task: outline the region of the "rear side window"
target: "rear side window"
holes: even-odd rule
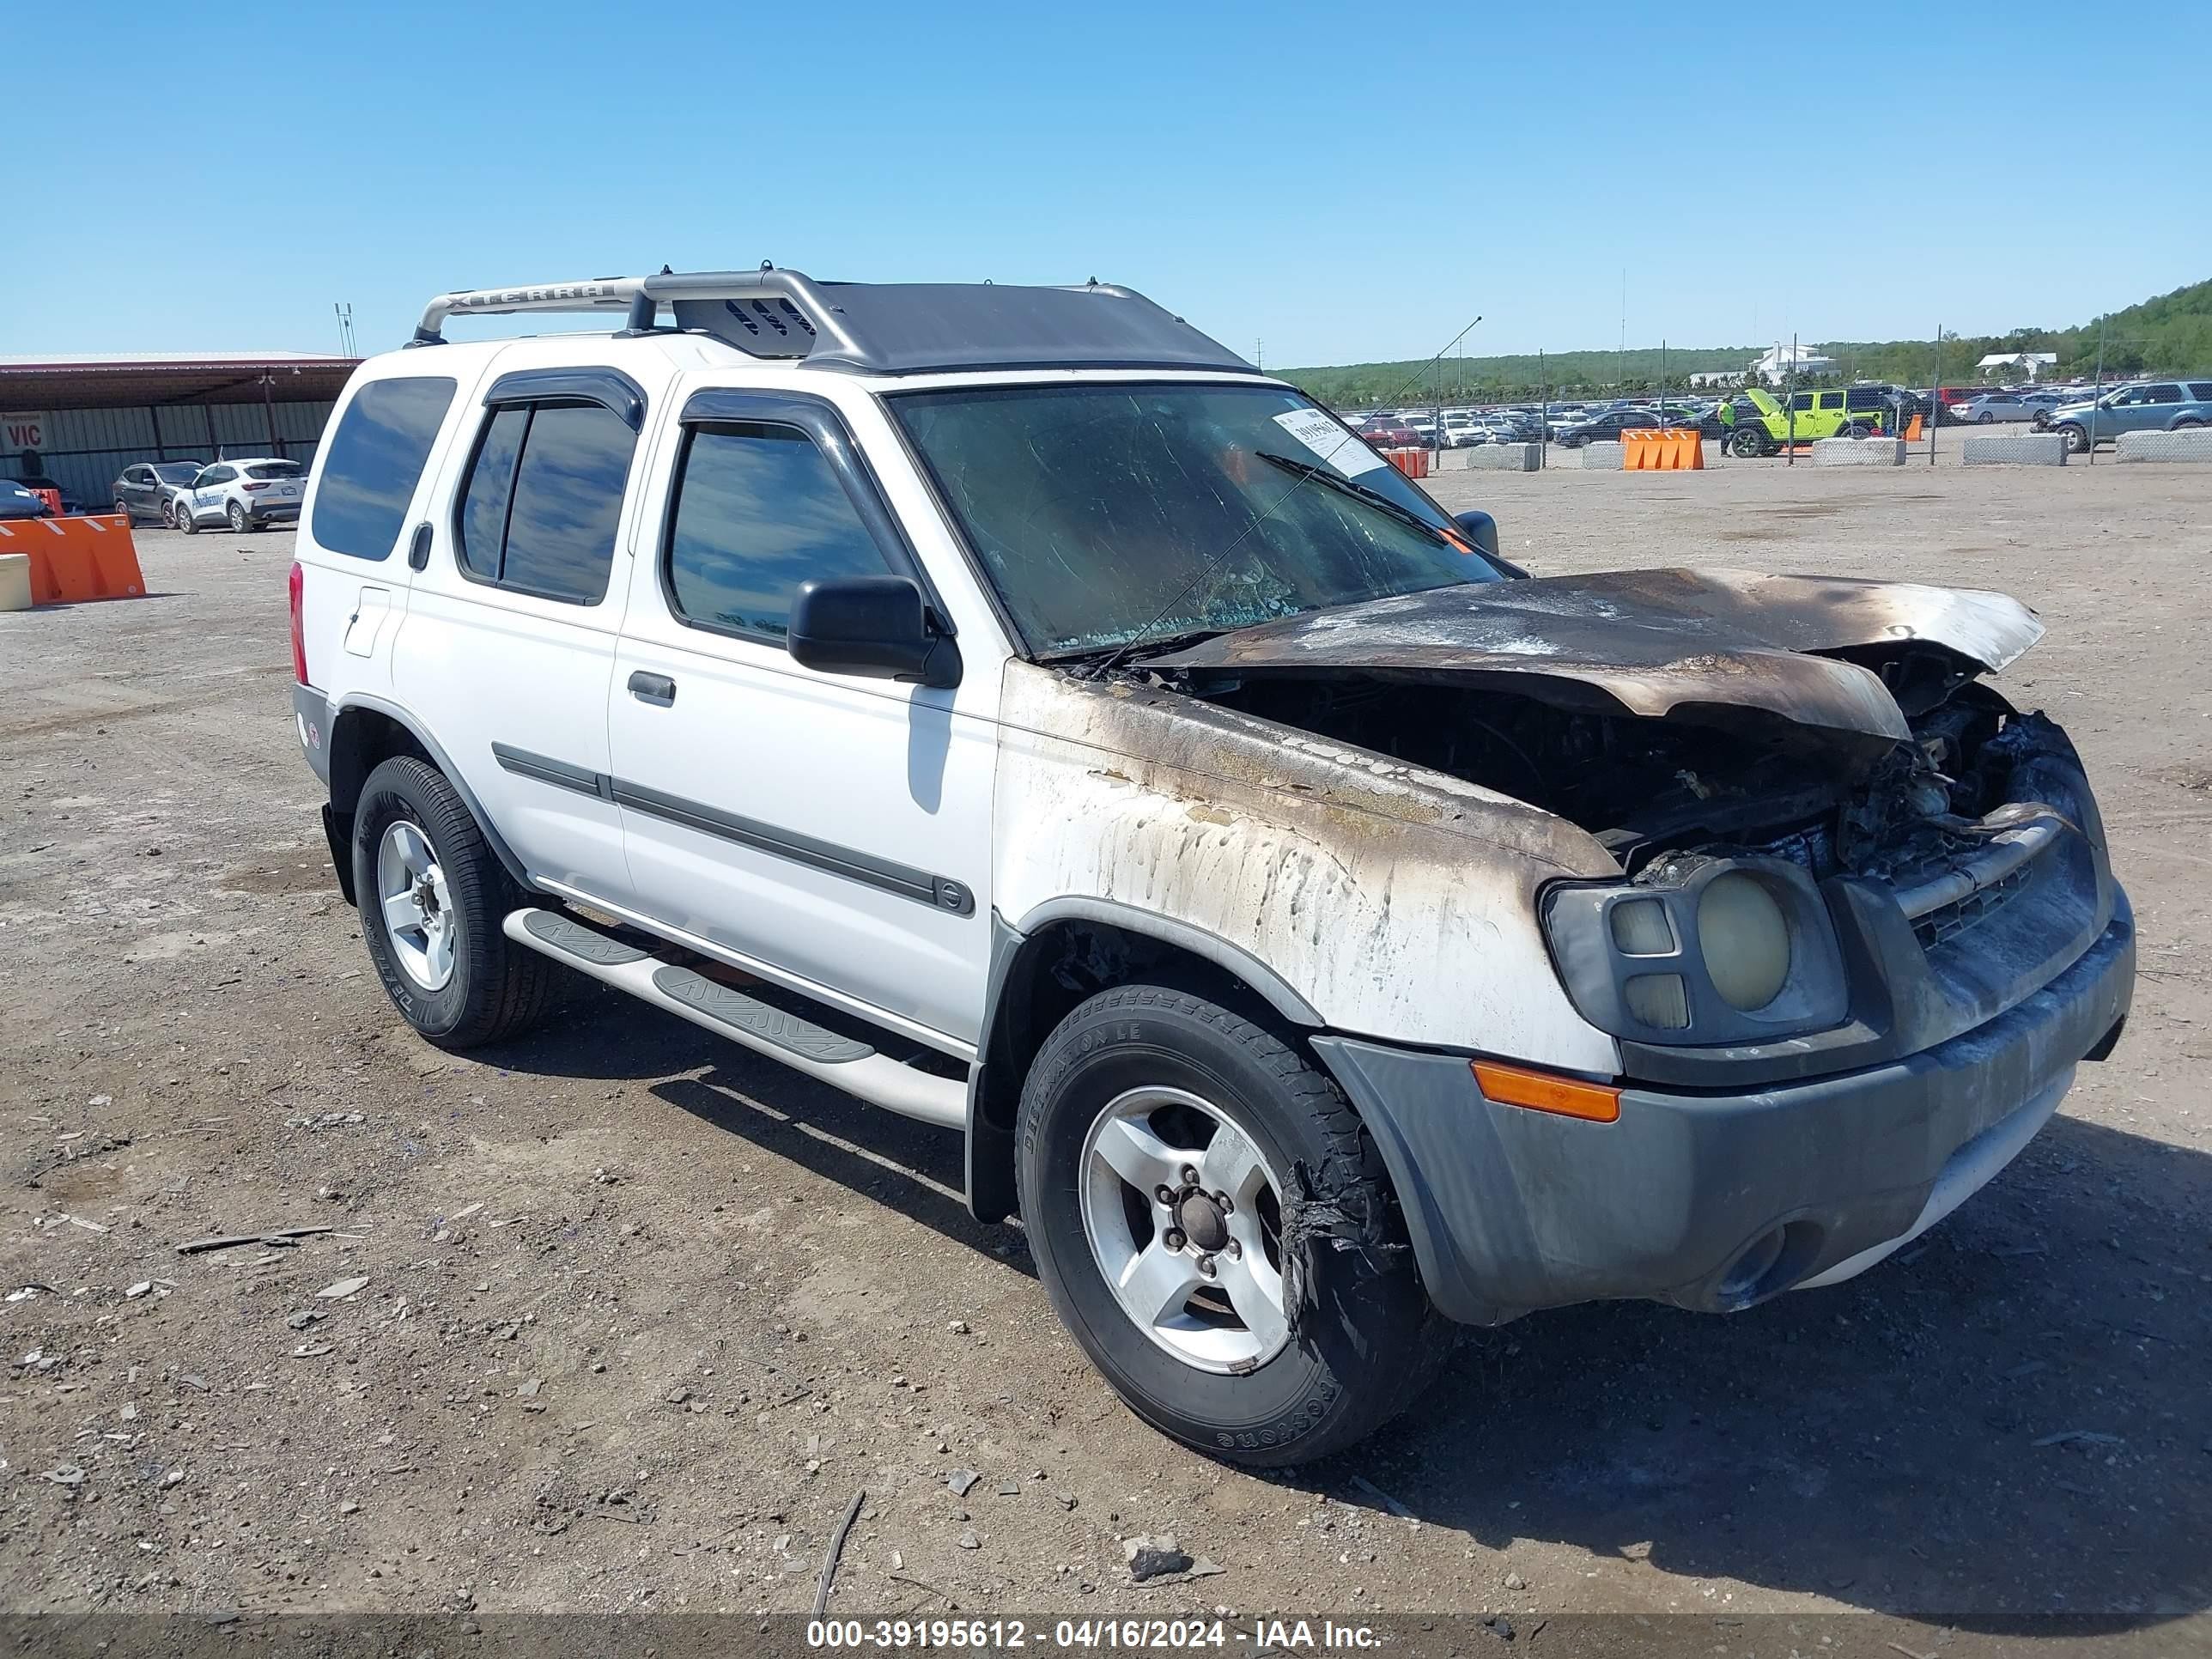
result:
[[[383,560],[391,554],[441,422],[453,399],[457,383],[448,377],[408,377],[374,381],[359,390],[325,447],[311,526],[313,541],[332,551],[368,560]]]
[[[596,404],[558,401],[501,406],[486,423],[455,518],[460,568],[471,579],[563,602],[592,605],[605,596],[635,434],[621,417]]]
[[[2149,386],[2145,401],[2157,404],[2174,404],[2183,401],[2181,388],[2176,384],[2162,383]]]
[[[665,569],[672,609],[685,621],[709,628],[784,639],[794,590],[808,579],[886,574],[887,564],[829,464],[810,436],[794,428],[751,422],[692,428],[678,477]]]
[[[2212,382],[2197,382],[2190,384],[2189,390],[2190,397],[2192,401],[2212,401]]]

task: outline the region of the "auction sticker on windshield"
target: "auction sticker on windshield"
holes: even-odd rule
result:
[[[1350,477],[1385,466],[1388,463],[1320,409],[1304,408],[1282,412],[1273,418],[1285,431],[1340,474]]]

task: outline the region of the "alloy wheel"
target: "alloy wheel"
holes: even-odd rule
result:
[[[1184,1364],[1211,1372],[1241,1375],[1273,1358],[1290,1341],[1281,1271],[1282,1182],[1251,1138],[1221,1109],[1198,1096],[1173,1087],[1145,1087],[1125,1091],[1104,1107],[1085,1139],[1080,1162],[1079,1194],[1085,1237],[1096,1262],[1124,1313],[1153,1343]]]
[[[386,828],[379,847],[377,864],[378,897],[383,924],[395,958],[410,980],[425,991],[438,992],[450,981],[453,973],[457,923],[444,872],[428,841],[417,824],[401,817]]]

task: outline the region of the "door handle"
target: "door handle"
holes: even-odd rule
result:
[[[628,688],[631,695],[642,702],[662,707],[672,706],[676,693],[675,681],[670,677],[638,671],[629,676]]]
[[[413,537],[408,558],[409,567],[418,573],[427,568],[432,544],[433,532],[431,525],[426,522],[418,526]]]

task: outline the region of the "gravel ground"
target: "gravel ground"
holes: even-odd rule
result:
[[[2151,467],[1838,472],[1763,463],[1688,475],[1444,474],[1439,498],[1497,512],[1508,554],[1541,572],[1694,562],[2002,586],[2039,608],[2051,636],[2002,684],[2068,725],[2087,757],[2142,928],[2143,976],[2126,1039],[2010,1171],[1920,1245],[1855,1283],[1722,1319],[1635,1304],[1572,1310],[1472,1337],[1433,1394],[1358,1453],[1276,1480],[1224,1469],[1153,1436],[1121,1407],[1056,1328],[1016,1230],[977,1228],[962,1209],[958,1146],[580,981],[540,1036],[465,1060],[432,1051],[399,1026],[334,888],[289,715],[283,535],[138,534],[150,598],[0,617],[0,1114],[8,1378],[0,1407],[0,1609],[806,1609],[830,1533],[865,1487],[832,1607],[851,1613],[1507,1610],[1523,1620],[1598,1610],[1887,1613],[1967,1620],[2045,1609],[2193,1620],[2212,1602],[2212,1261],[2208,1106],[2191,1081],[2211,1055],[2206,828],[2212,823],[2212,471]],[[1193,1583],[1133,1587],[1120,1540],[1165,1531],[1224,1571]],[[181,1240],[328,1226],[297,1244],[177,1255]]]

